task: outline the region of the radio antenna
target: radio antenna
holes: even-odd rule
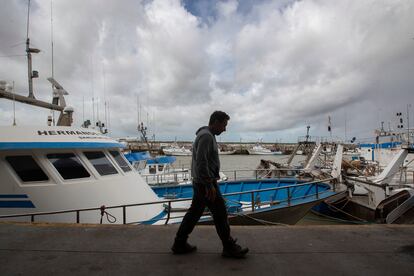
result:
[[[13,95],[13,126],[16,126],[16,120],[15,105],[15,91],[14,86],[15,88],[15,83],[13,80],[13,85],[12,89]]]

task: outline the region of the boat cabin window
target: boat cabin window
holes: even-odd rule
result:
[[[99,174],[103,176],[107,175],[116,174],[118,173],[116,169],[105,155],[103,152],[84,152],[85,155],[92,164]]]
[[[91,176],[81,163],[79,159],[72,153],[57,153],[53,154],[48,154],[46,155],[49,160],[64,179],[69,179],[84,178]]]
[[[23,156],[7,156],[5,159],[10,165],[19,177],[23,182],[40,181],[47,181],[49,178],[40,167],[33,158],[33,157],[29,155]]]
[[[162,164],[158,165],[158,169],[159,171],[163,171],[164,167],[164,165],[160,165]]]
[[[152,174],[156,174],[156,166],[154,165],[150,165],[149,168],[149,173]]]
[[[109,151],[110,153],[117,163],[121,168],[124,172],[128,172],[132,170],[131,169],[128,164],[125,160],[120,154],[118,151]]]

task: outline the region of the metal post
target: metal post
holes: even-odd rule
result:
[[[80,221],[80,212],[78,209],[76,212],[76,223],[79,223]]]
[[[405,182],[406,183],[408,183],[408,171],[407,166],[404,170]]]
[[[287,188],[288,202],[288,206],[292,205],[291,204],[291,196],[290,189],[288,186]]]
[[[254,212],[255,208],[254,204],[255,204],[254,196],[254,192],[251,192],[251,200],[252,208],[252,212]]]
[[[255,170],[255,178],[257,181],[258,177],[258,172],[259,171]]]
[[[169,218],[170,220],[171,205],[171,201],[169,201],[168,204],[168,209],[167,218],[165,224],[168,224]]]
[[[236,181],[237,177],[236,179],[236,175],[237,171],[235,169],[234,171],[234,181]],[[413,176],[414,178],[414,175]]]
[[[318,186],[320,186],[316,183],[317,184],[313,184],[316,185],[316,198],[319,199],[319,195]]]
[[[122,207],[123,213],[123,224],[126,224],[126,206],[124,206]]]

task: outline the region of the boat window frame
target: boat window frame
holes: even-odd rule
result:
[[[46,160],[51,168],[60,180],[64,183],[80,182],[84,182],[89,181],[95,177],[95,176],[82,158],[77,151],[78,150],[64,149],[49,149],[41,154],[43,155],[43,156]],[[75,178],[65,179],[60,173],[47,156],[47,155],[52,154],[67,154],[70,153],[74,155],[85,170],[89,175],[89,177]]]
[[[8,170],[11,177],[12,176],[20,186],[32,186],[50,184],[56,184],[51,182],[53,179],[46,168],[43,165],[37,154],[31,151],[11,151],[7,152],[8,151],[1,153],[0,159],[2,159],[5,165],[6,170]],[[28,181],[23,181],[22,179],[9,162],[6,158],[6,157],[10,157],[8,156],[30,156],[32,159],[36,164],[42,171],[46,176],[48,180]]]
[[[122,168],[120,171],[117,167],[118,167],[116,163],[116,162],[113,161],[110,155],[107,151],[107,149],[102,149],[96,148],[98,149],[91,149],[81,150],[81,152],[86,161],[90,164],[92,169],[95,171],[97,176],[102,177],[111,177],[122,175],[121,170],[122,172]],[[94,165],[85,154],[85,152],[99,152],[103,153],[105,157],[116,171],[116,173],[112,174],[106,174],[102,175],[95,167]]]
[[[107,149],[107,151],[114,164],[119,167],[121,173],[125,173],[123,174],[129,173],[135,170],[132,166],[132,164],[127,160],[122,152],[117,149]],[[112,154],[111,152],[116,152],[119,154],[120,158],[122,158],[129,169],[128,171],[125,171],[121,165],[120,165],[116,159]]]

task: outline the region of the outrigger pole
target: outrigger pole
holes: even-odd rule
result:
[[[73,108],[68,106],[66,106],[66,102],[63,95],[68,95],[68,93],[57,81],[52,78],[48,78],[48,81],[52,83],[53,87],[53,99],[52,104],[44,101],[38,100],[34,97],[28,97],[9,92],[4,88],[0,86],[0,98],[5,98],[13,101],[17,101],[23,103],[48,109],[53,110],[60,111],[60,115],[58,121],[57,126],[71,126],[72,122]]]
[[[0,98],[5,98],[10,100],[32,105],[40,107],[58,111],[63,111],[65,107],[38,100],[33,97],[28,97],[13,93],[8,92],[0,88]]]

